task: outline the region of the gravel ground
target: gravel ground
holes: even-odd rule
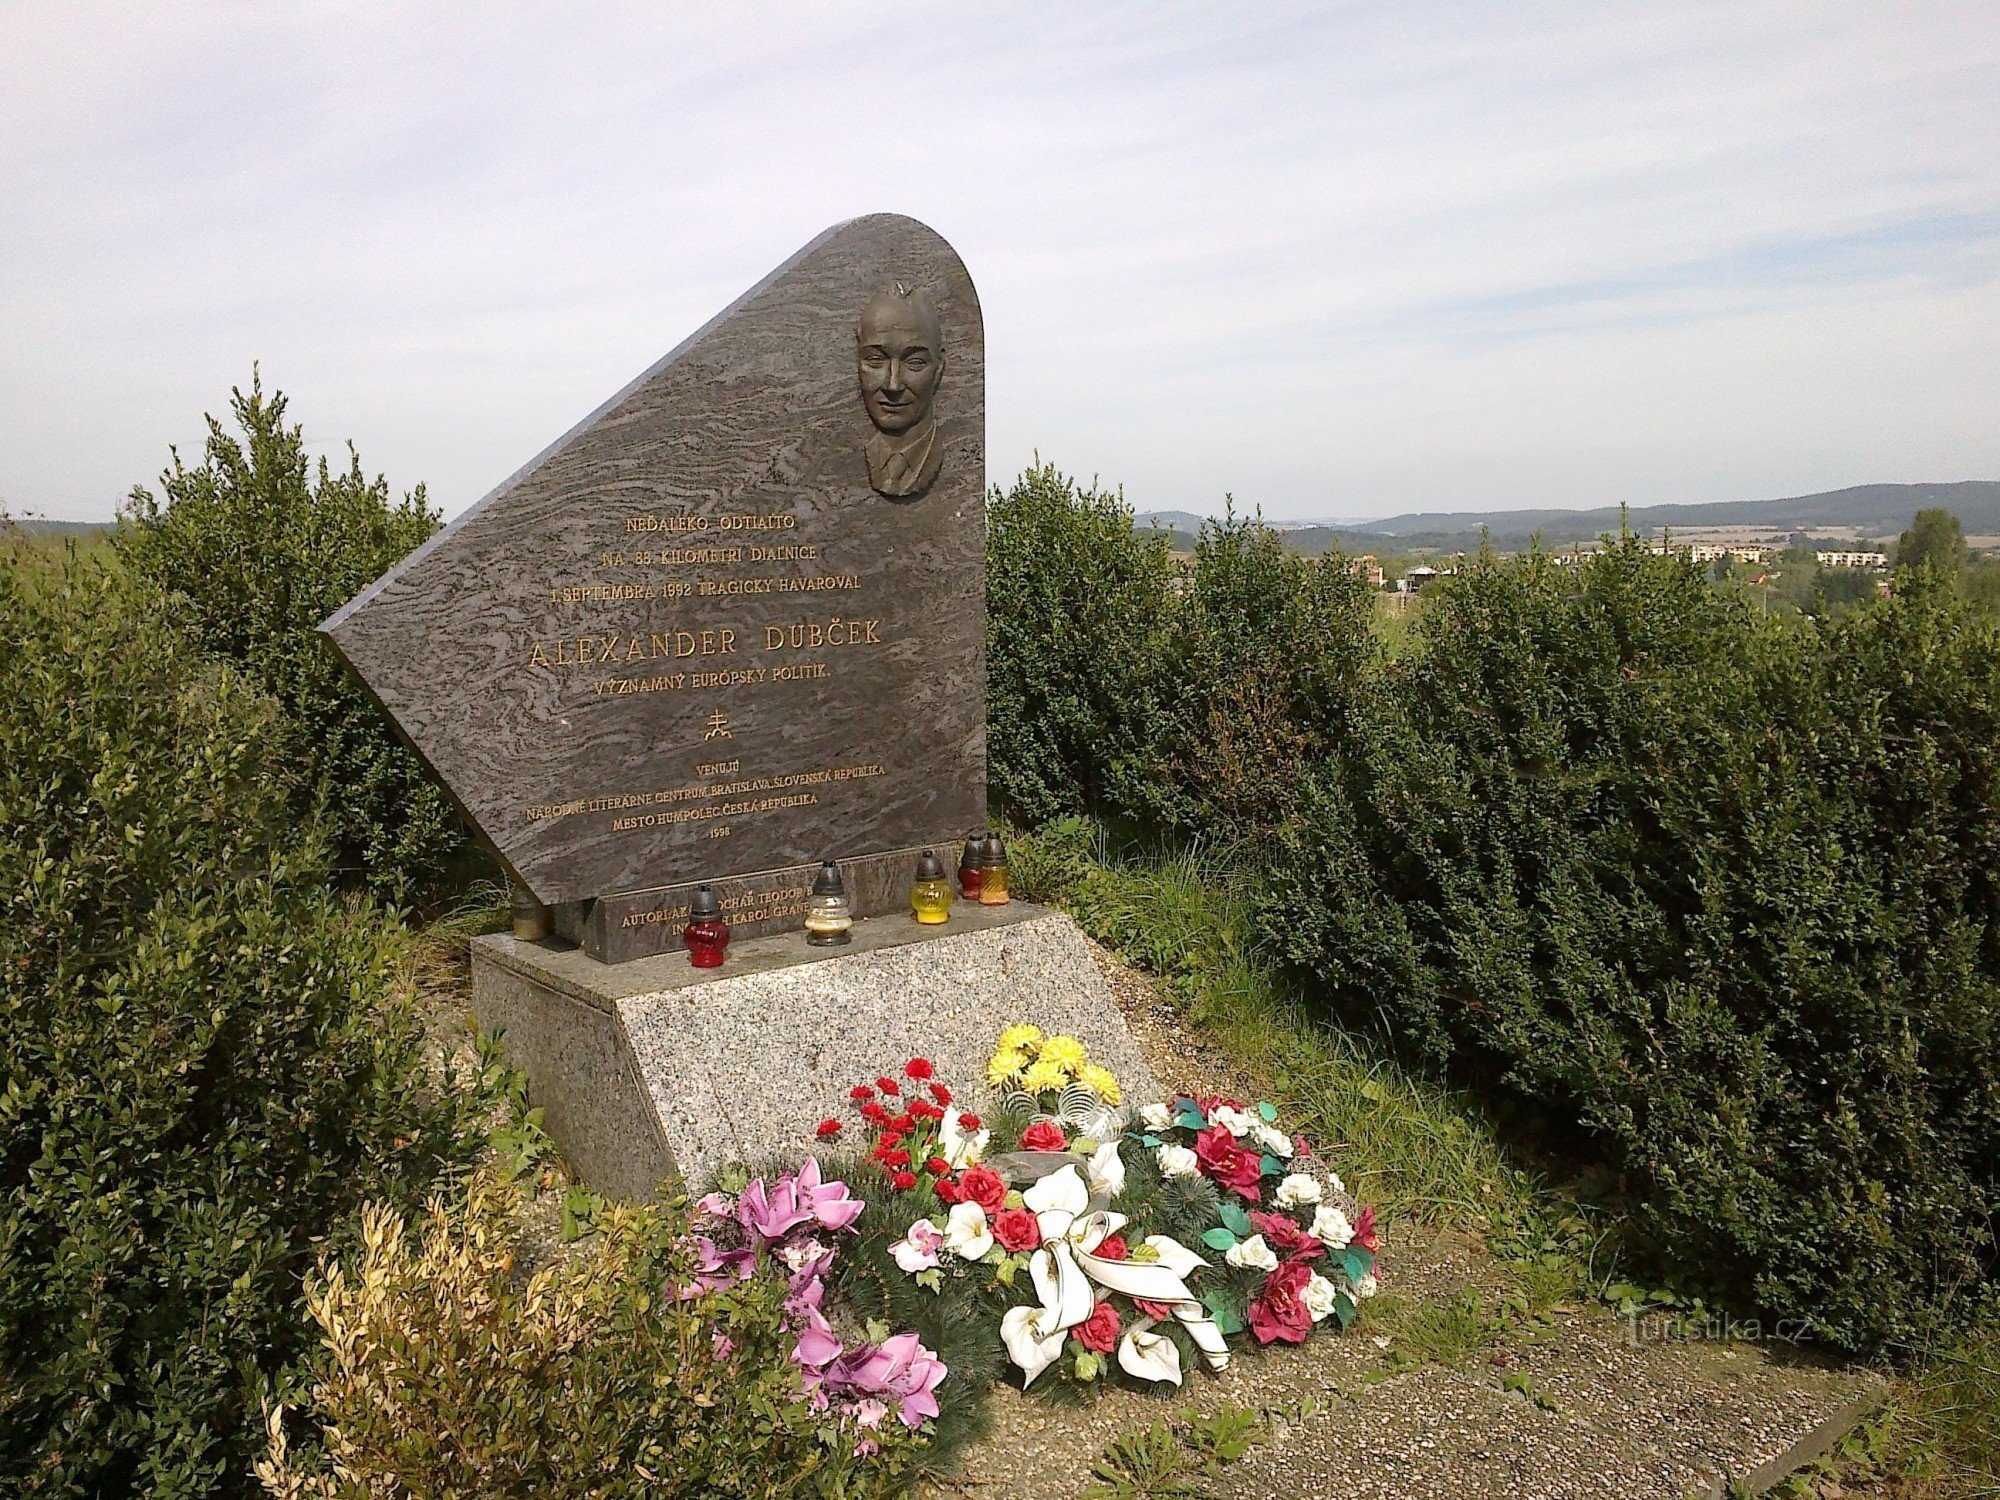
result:
[[[1006,1387],[995,1391],[993,1431],[968,1453],[958,1476],[932,1492],[981,1499],[1070,1500],[1089,1482],[1091,1468],[1114,1437],[1186,1411],[1244,1405],[1279,1412],[1269,1440],[1223,1474],[1216,1493],[1229,1497],[1285,1496],[1290,1500],[1502,1496],[1569,1500],[1710,1495],[1729,1478],[1775,1478],[1767,1465],[1881,1390],[1877,1376],[1808,1359],[1788,1346],[1668,1338],[1664,1322],[1627,1323],[1601,1308],[1577,1309],[1521,1332],[1462,1368],[1405,1364],[1390,1339],[1370,1331],[1367,1309],[1349,1334],[1238,1359],[1222,1377],[1192,1379],[1178,1403],[1115,1389],[1087,1405],[1062,1405]],[[1258,1085],[1185,1029],[1147,980],[1106,953],[1099,960],[1155,1076],[1192,1091],[1258,1095]],[[1384,1284],[1408,1299],[1440,1298],[1500,1284],[1499,1267],[1476,1245],[1458,1237],[1400,1234],[1392,1223],[1382,1253]]]

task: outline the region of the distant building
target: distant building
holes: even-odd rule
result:
[[[1416,592],[1432,582],[1439,576],[1437,569],[1420,565],[1408,569],[1405,575],[1404,584],[1407,591]]]
[[[1765,562],[1769,549],[1756,545],[1716,543],[1654,543],[1649,550],[1656,555],[1683,555],[1696,564],[1706,564],[1725,559],[1753,564]]]
[[[1885,553],[1873,551],[1818,551],[1816,555],[1819,565],[1823,567],[1876,569],[1885,569],[1888,565],[1888,558]]]
[[[1370,587],[1379,589],[1384,586],[1385,578],[1384,569],[1371,553],[1349,561],[1349,570],[1351,574],[1364,580]]]

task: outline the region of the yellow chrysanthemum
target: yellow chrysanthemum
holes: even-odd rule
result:
[[[987,1082],[995,1088],[1004,1087],[1027,1067],[1029,1060],[1025,1053],[1015,1049],[1003,1049],[996,1052],[989,1062],[987,1070]]]
[[[1008,1028],[1002,1033],[996,1051],[1017,1051],[1032,1047],[1041,1042],[1043,1034],[1039,1027],[1028,1024],[1018,1024]]]
[[[1080,1081],[1095,1092],[1104,1104],[1114,1106],[1121,1102],[1122,1094],[1117,1079],[1108,1069],[1092,1064],[1085,1064],[1078,1073]]]
[[[1083,1044],[1073,1037],[1066,1035],[1051,1036],[1043,1045],[1040,1053],[1043,1060],[1052,1061],[1061,1067],[1072,1076],[1087,1063],[1087,1051]]]
[[[1022,1079],[1022,1087],[1031,1093],[1038,1094],[1045,1091],[1061,1089],[1069,1080],[1070,1074],[1059,1065],[1044,1056],[1028,1068]]]

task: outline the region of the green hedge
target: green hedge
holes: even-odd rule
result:
[[[1224,839],[1262,884],[1260,942],[1305,973],[1329,1014],[1390,1032],[1412,1054],[1582,1125],[1562,1145],[1623,1173],[1645,1242],[1687,1283],[1849,1348],[1918,1339],[1990,1284],[2000,1170],[2000,628],[1940,578],[1906,572],[1893,599],[1828,620],[1759,618],[1688,566],[1628,540],[1577,566],[1539,555],[1479,561],[1420,600],[1406,649],[1384,660],[1335,561],[1320,569],[1278,557],[1274,538],[1234,522],[1209,530],[1191,569],[1131,625],[990,594],[995,661],[1053,663],[1089,684],[1105,681],[1104,651],[1137,642],[1116,670],[1148,685],[1147,714],[1065,742],[1032,739],[995,697],[993,761],[1008,773],[1024,758],[1067,798],[1013,802],[1030,821],[1079,809],[1144,829]],[[1040,513],[1033,533],[1059,596],[1088,590],[1067,528],[1086,523],[1131,546],[1096,505],[1077,503],[1075,521]],[[1003,577],[1034,573],[1035,558],[1017,557]]]
[[[331,896],[325,852],[294,815],[282,775],[287,736],[269,702],[173,628],[161,594],[113,567],[15,554],[0,556],[0,639],[5,641],[6,691],[0,699],[0,1365],[0,1492],[44,1496],[249,1494],[265,1394],[290,1382],[310,1341],[300,1286],[322,1241],[342,1235],[366,1194],[407,1201],[472,1148],[454,1103],[425,1097],[418,1026],[400,1001],[398,929]]]
[[[231,393],[240,440],[212,418],[202,463],[190,468],[177,453],[161,480],[162,498],[135,488],[119,544],[127,565],[151,578],[173,597],[179,619],[207,649],[240,667],[285,709],[286,754],[306,771],[299,783],[301,809],[321,821],[345,864],[362,872],[377,894],[396,901],[430,896],[459,869],[470,851],[464,827],[433,777],[397,738],[385,716],[316,630],[318,623],[430,536],[439,524],[420,487],[395,505],[382,478],[368,479],[351,448],[345,471],[308,463],[300,426],[285,424],[286,398],[254,381],[250,393]]]

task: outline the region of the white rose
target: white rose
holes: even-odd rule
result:
[[[1173,1115],[1168,1105],[1156,1102],[1143,1105],[1140,1111],[1141,1120],[1148,1130],[1158,1132],[1171,1128],[1173,1121]]]
[[[1345,1249],[1353,1238],[1353,1226],[1341,1210],[1331,1206],[1322,1206],[1316,1211],[1309,1231],[1334,1250]]]
[[[1253,1123],[1252,1132],[1255,1138],[1267,1153],[1281,1159],[1292,1158],[1295,1149],[1293,1141],[1285,1132],[1261,1120]]]
[[[942,1243],[944,1249],[965,1260],[978,1261],[994,1247],[984,1209],[977,1202],[963,1201],[952,1206],[948,1214]]]
[[[1188,1148],[1171,1144],[1159,1147],[1156,1154],[1157,1165],[1164,1177],[1193,1177],[1199,1175],[1199,1162],[1195,1152]]]
[[[1284,1177],[1279,1184],[1276,1193],[1276,1203],[1282,1208],[1288,1209],[1320,1202],[1322,1195],[1322,1187],[1316,1179],[1306,1174],[1294,1173]]]
[[[1334,1311],[1337,1289],[1332,1281],[1314,1273],[1303,1288],[1301,1299],[1315,1322],[1322,1321]]]
[[[1225,1257],[1228,1263],[1239,1268],[1267,1271],[1274,1270],[1278,1264],[1278,1258],[1264,1240],[1261,1234],[1255,1234],[1229,1248]]]
[[[1224,1126],[1232,1136],[1239,1139],[1252,1129],[1253,1123],[1249,1115],[1242,1111],[1227,1105],[1221,1105],[1210,1111],[1208,1117],[1211,1124]]]
[[[1353,1285],[1351,1294],[1358,1301],[1369,1299],[1376,1295],[1379,1288],[1377,1279],[1374,1273],[1370,1272]]]

